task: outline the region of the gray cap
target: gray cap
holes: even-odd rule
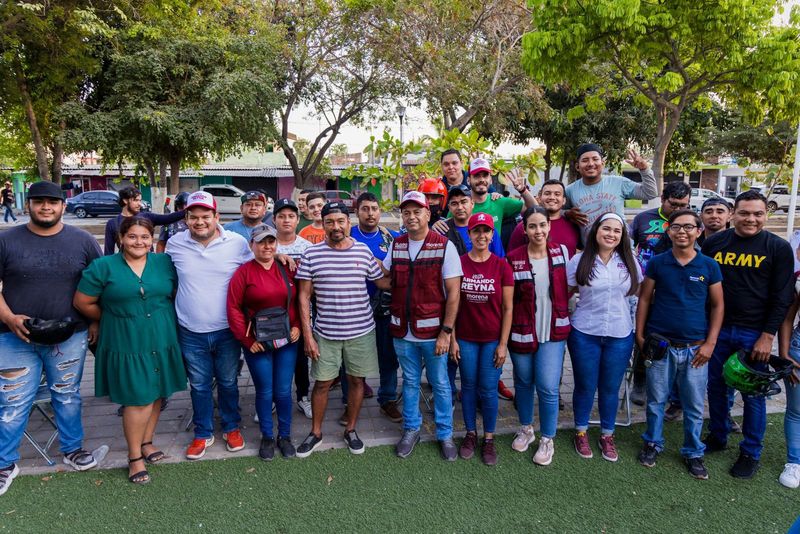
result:
[[[251,241],[257,243],[263,241],[265,238],[270,237],[277,239],[277,232],[275,228],[269,225],[265,224],[260,224],[259,226],[255,227],[251,235]]]

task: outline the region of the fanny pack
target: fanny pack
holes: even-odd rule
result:
[[[654,361],[658,361],[664,358],[666,355],[670,346],[670,339],[655,333],[650,333],[645,338],[641,353],[644,358],[644,363],[645,367],[650,367]]]
[[[370,304],[374,317],[378,318],[387,317],[391,314],[390,309],[391,301],[392,299],[391,292],[382,290],[377,290],[370,298]]]
[[[275,264],[279,270],[286,286],[287,290],[287,301],[286,308],[278,307],[272,307],[263,309],[259,311],[251,318],[250,325],[253,335],[258,342],[263,343],[271,343],[274,348],[279,348],[288,344],[291,336],[291,329],[289,319],[289,311],[291,304],[291,286],[287,275],[283,266],[277,262]]]
[[[35,344],[50,345],[55,345],[64,342],[70,338],[74,333],[78,323],[70,318],[47,320],[36,318],[28,318],[23,323],[26,329],[30,332],[27,337]]]

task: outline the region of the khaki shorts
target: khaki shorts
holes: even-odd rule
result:
[[[347,374],[356,377],[376,376],[378,372],[377,347],[374,329],[366,334],[352,339],[344,340],[329,340],[314,333],[314,337],[318,344],[320,355],[318,359],[311,361],[311,374],[314,380],[327,381],[332,380],[339,376],[340,366],[344,363]]]

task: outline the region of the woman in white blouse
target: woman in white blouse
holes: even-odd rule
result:
[[[590,459],[593,455],[587,434],[589,418],[596,391],[601,424],[601,435],[598,444],[604,459],[614,462],[619,458],[613,441],[620,386],[629,362],[634,342],[633,326],[627,297],[637,294],[642,277],[640,268],[633,255],[626,224],[620,216],[614,213],[606,213],[596,220],[587,236],[585,250],[572,258],[567,267],[568,284],[579,291],[579,301],[572,318],[572,330],[568,339],[568,346],[573,367],[574,381],[573,405],[576,434],[574,440],[576,450],[581,457]]]

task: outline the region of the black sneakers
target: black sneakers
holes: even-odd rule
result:
[[[719,441],[716,437],[709,433],[702,441],[705,445],[705,452],[710,453],[723,451],[727,449],[727,443]]]
[[[322,436],[317,437],[314,433],[310,433],[306,438],[296,450],[296,456],[299,458],[305,458],[309,456],[321,445],[322,441]]]
[[[292,458],[296,456],[296,450],[292,443],[290,438],[286,437],[278,437],[276,444],[281,453],[284,458]]]
[[[650,468],[656,466],[656,459],[658,455],[658,451],[656,447],[653,443],[645,443],[643,447],[640,451],[637,457],[641,465]]]
[[[688,471],[690,475],[697,479],[704,480],[708,480],[709,476],[702,457],[698,458],[689,458],[685,459]]]
[[[751,456],[740,452],[739,457],[731,468],[730,473],[733,477],[743,479],[751,479],[758,470],[760,462]]]
[[[260,444],[258,455],[259,455],[259,458],[265,461],[271,461],[274,457],[275,451],[275,447],[274,440],[271,438],[262,437]]]
[[[344,440],[347,445],[350,452],[357,455],[363,453],[365,449],[364,443],[360,439],[357,434],[355,429],[348,431],[346,430],[344,433]]]

